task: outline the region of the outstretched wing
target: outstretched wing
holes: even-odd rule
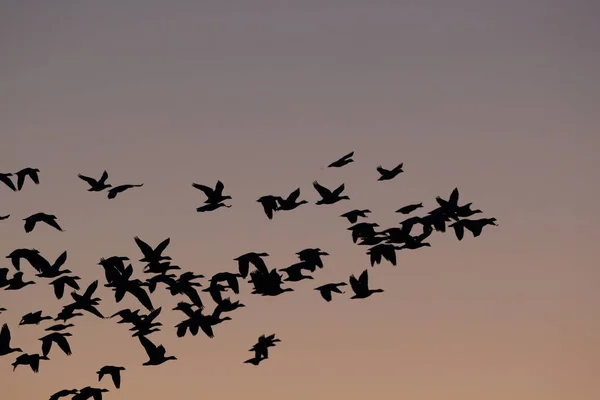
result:
[[[142,252],[145,257],[151,256],[153,253],[153,249],[146,243],[139,238],[140,237],[135,236],[134,239],[139,248]]]
[[[323,198],[330,197],[332,194],[330,190],[321,185],[316,181],[314,181],[313,184],[313,186],[321,196]]]
[[[193,183],[192,184],[193,187],[202,191],[203,191],[206,196],[209,197],[213,194],[213,189],[204,185]]]
[[[93,186],[97,184],[97,181],[94,179],[90,177],[82,175],[83,174],[78,174],[77,176],[81,179],[88,183],[91,186]]]

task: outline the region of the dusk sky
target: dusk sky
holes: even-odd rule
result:
[[[244,282],[239,299],[247,306],[231,313],[232,320],[215,327],[215,336],[176,337],[174,327],[184,315],[172,309],[179,300],[160,287],[152,296],[164,329],[149,338],[180,359],[155,367],[141,366],[148,356],[126,325],[88,315],[73,320],[70,358],[54,348],[37,375],[23,365],[12,371],[15,354],[0,357],[0,397],[4,400],[46,399],[57,390],[92,386],[109,388],[105,400],[313,400],[535,400],[599,400],[600,342],[600,269],[598,247],[600,183],[600,6],[593,1],[513,0],[361,1],[357,0],[241,1],[52,1],[0,0],[0,172],[14,172],[29,166],[41,169],[39,186],[27,181],[22,191],[14,193],[0,183],[0,215],[12,215],[0,223],[0,267],[12,267],[4,256],[18,248],[35,248],[52,261],[67,249],[67,267],[80,277],[83,288],[99,278],[100,309],[105,315],[141,305],[127,297],[117,305],[105,282],[99,259],[115,255],[130,257],[139,276],[143,266],[134,235],[154,246],[170,236],[167,254],[184,269],[210,276],[218,271],[237,271],[233,258],[251,251],[270,253],[265,260],[270,268],[282,268],[297,262],[296,251],[317,246],[330,254],[313,279],[289,285],[296,290],[274,298],[250,295],[251,286]],[[371,269],[365,247],[354,245],[341,214],[354,208],[371,208],[369,220],[389,229],[404,218],[393,211],[407,204],[424,201],[423,213],[436,207],[435,196],[446,198],[458,186],[461,203],[471,202],[500,225],[485,227],[480,237],[457,240],[452,233],[431,235],[432,248],[398,252],[397,268],[385,262]],[[57,301],[50,285],[25,263],[25,278],[39,283],[15,292],[0,290],[1,323],[9,323],[14,347],[38,354],[47,321],[38,326],[17,326],[22,315],[39,309],[54,316],[72,297]],[[365,300],[350,300],[350,288],[327,304],[313,287],[343,280],[368,268],[371,287],[386,290]],[[256,199],[267,194],[285,195],[299,187],[308,204],[268,220]],[[194,210],[206,199],[191,183],[211,185],[221,179],[234,207],[201,214]],[[105,169],[112,184],[145,183],[109,201],[104,193],[90,193],[78,173],[98,178]],[[259,335],[275,333],[281,341],[258,367],[242,363]],[[351,200],[318,207],[314,179],[329,188],[344,183]],[[22,219],[38,211],[56,215],[64,233],[43,225],[25,234]],[[108,377],[98,384],[96,370],[105,365],[124,365],[121,389],[116,390]],[[405,172],[390,182],[378,182],[377,165],[391,168],[402,161]],[[323,167],[354,149],[356,162],[339,169]],[[209,312],[214,307],[204,292]]]

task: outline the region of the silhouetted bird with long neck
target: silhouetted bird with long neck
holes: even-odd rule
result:
[[[18,290],[22,289],[27,286],[35,284],[37,282],[31,281],[24,281],[23,278],[23,272],[18,272],[14,273],[13,277],[5,282],[4,290]]]
[[[67,251],[65,251],[59,255],[53,264],[51,264],[44,258],[40,258],[36,260],[34,267],[37,270],[41,272],[35,275],[38,277],[45,278],[56,278],[62,275],[73,273],[69,269],[59,270],[65,263],[67,259]]]
[[[341,184],[339,187],[332,191],[329,189],[321,185],[317,181],[313,181],[313,186],[321,196],[321,199],[314,204],[319,205],[327,205],[334,204],[342,200],[350,200],[349,196],[343,195],[342,197],[341,193],[345,190],[345,185]]]
[[[61,299],[64,295],[65,286],[68,286],[75,290],[81,290],[76,280],[80,280],[80,277],[76,276],[65,276],[63,275],[52,281],[49,283],[53,286],[55,295],[57,299]]]
[[[354,154],[354,150],[344,156],[328,165],[328,168],[340,168],[354,161],[352,158]]]
[[[98,400],[103,400],[103,393],[109,392],[109,390],[104,388],[96,388],[88,386],[79,390],[79,392],[70,400],[91,400],[89,399]]]
[[[76,292],[71,292],[71,295],[74,301],[73,303],[63,307],[63,311],[65,309],[79,310],[86,311],[100,318],[106,318],[97,310],[95,306],[97,306],[101,300],[100,298],[91,298],[96,290],[98,285],[98,281],[96,280],[88,286],[88,287],[82,296]]]
[[[275,338],[275,334],[270,334],[272,335],[267,336],[263,334],[258,339],[257,343],[253,345],[253,346],[249,351],[255,351],[255,359],[261,358],[264,359],[270,358],[269,357],[268,347],[275,347],[276,343],[282,342],[279,338]]]
[[[26,233],[32,232],[35,227],[37,223],[43,222],[61,232],[65,230],[56,222],[57,216],[41,212],[33,214],[28,217],[22,220],[25,221],[24,228]]]
[[[252,283],[254,287],[252,294],[259,294],[263,296],[276,296],[289,291],[293,291],[293,288],[282,288],[281,286],[283,282],[281,274],[278,273],[276,269],[272,269],[267,275],[259,270],[256,270],[250,273],[250,278],[249,283]]]
[[[0,356],[4,356],[16,352],[22,352],[22,349],[18,348],[11,348],[11,333],[8,324],[4,323],[0,332]]]
[[[65,389],[57,392],[50,396],[49,400],[58,400],[64,397],[70,396],[78,394],[79,391],[76,389]]]
[[[40,254],[38,250],[34,249],[30,249],[20,248],[22,249],[17,249],[11,252],[6,258],[11,260],[12,264],[17,271],[20,271],[20,260],[25,259],[31,266],[37,270],[36,266],[41,260],[45,260]]]
[[[18,356],[16,360],[12,363],[13,371],[20,365],[26,366],[30,366],[31,370],[35,373],[39,373],[39,364],[40,360],[49,360],[48,356],[41,356],[38,354],[29,354],[25,353]]]
[[[51,349],[53,343],[57,344],[62,351],[68,356],[72,355],[71,349],[66,337],[72,336],[72,334],[67,332],[66,333],[60,332],[53,332],[39,339],[42,343],[42,352],[44,356],[48,356]]]
[[[224,185],[220,180],[216,184],[214,189],[204,185],[193,183],[192,184],[193,187],[200,190],[205,194],[207,198],[204,204],[216,204],[221,203],[226,200],[230,200],[233,198],[228,195],[223,195]]]
[[[262,257],[267,257],[270,255],[266,252],[258,253],[254,252],[250,252],[233,259],[238,262],[239,271],[242,278],[244,279],[248,276],[250,263],[258,270],[265,274],[268,274],[268,269]]]
[[[290,211],[295,209],[301,205],[309,203],[305,200],[298,201],[300,194],[300,188],[295,189],[287,198],[277,197],[277,201],[279,205],[277,210],[286,211]]]
[[[40,170],[36,168],[27,167],[15,173],[17,177],[17,187],[18,191],[22,190],[24,183],[26,178],[29,177],[33,183],[37,185],[40,183],[39,178],[39,174]]]
[[[402,248],[391,244],[381,243],[370,248],[367,252],[368,255],[370,255],[370,262],[372,267],[376,264],[380,264],[382,260],[382,257],[388,261],[395,266],[397,265],[396,256],[396,250],[400,250]]]
[[[403,172],[403,162],[398,165],[390,170],[383,168],[380,164],[377,168],[378,173],[379,171],[380,176],[377,181],[385,181],[390,180],[394,178],[399,174]]]
[[[50,316],[43,316],[42,313],[44,313],[40,310],[41,311],[31,312],[24,315],[23,315],[19,323],[20,327],[22,325],[39,325],[42,321],[46,320],[50,320],[54,319]]]
[[[279,210],[278,199],[279,197],[271,195],[265,195],[256,200],[256,201],[260,203],[263,208],[265,214],[270,220],[273,219],[274,213]]]
[[[65,322],[76,317],[84,316],[82,315],[84,314],[75,312],[75,310],[71,307],[67,307],[62,309],[58,314],[56,318],[54,318],[54,321],[61,321]]]
[[[364,218],[368,218],[367,214],[371,213],[371,210],[367,209],[355,209],[340,215],[340,217],[345,218],[352,224],[354,224],[357,222],[359,217]]]
[[[338,288],[341,286],[345,286],[348,284],[345,282],[342,282],[338,283],[331,283],[324,285],[318,287],[314,289],[319,291],[322,298],[328,302],[332,301],[332,292],[343,294],[345,292],[343,292]]]
[[[279,270],[285,272],[288,276],[283,281],[294,282],[300,281],[306,279],[315,279],[309,275],[303,275],[301,270],[308,270],[310,271],[315,269],[314,265],[309,264],[304,261],[299,262],[301,263],[297,263],[285,268],[282,268]]]
[[[150,359],[141,365],[148,366],[155,366],[160,365],[167,361],[172,360],[177,360],[177,357],[173,356],[166,356],[166,348],[162,345],[156,345],[144,336],[137,336],[140,342],[144,348],[149,358]]]
[[[418,209],[423,207],[423,203],[414,203],[416,204],[411,204],[400,208],[395,212],[398,213],[405,214],[405,215],[409,214]]]
[[[464,229],[468,230],[472,233],[473,237],[477,237],[481,234],[484,227],[488,225],[498,226],[496,222],[496,218],[485,218],[474,220],[462,219],[449,225],[449,226],[453,228],[456,236],[458,240],[462,240],[464,233]]]
[[[171,257],[167,256],[163,256],[162,254],[166,249],[170,242],[170,237],[164,240],[154,249],[146,243],[136,236],[134,239],[137,245],[143,254],[145,256],[139,260],[140,262],[155,263],[159,263],[166,260],[171,261]]]
[[[13,191],[17,191],[17,189],[11,178],[13,175],[12,173],[0,173],[0,182],[4,183],[7,187]]]
[[[132,188],[142,187],[143,183],[141,184],[125,184],[117,186],[114,187],[108,190],[107,198],[110,199],[114,199],[120,193]]]
[[[127,370],[121,366],[104,366],[97,372],[98,376],[99,383],[105,375],[110,375],[113,382],[115,386],[119,390],[121,381],[121,371]]]
[[[323,256],[327,256],[330,254],[323,251],[319,248],[308,248],[295,253],[301,261],[305,262],[309,265],[316,267],[322,268],[324,267],[323,262],[321,258]],[[310,271],[314,273],[314,268]]]
[[[99,180],[80,174],[76,175],[81,179],[89,184],[88,192],[100,192],[108,188],[112,187],[112,185],[106,183],[108,178],[108,174],[106,170],[104,170]]]
[[[364,270],[361,274],[358,279],[353,275],[350,276],[349,281],[351,287],[355,295],[350,298],[353,299],[361,299],[366,298],[370,296],[375,293],[380,293],[384,292],[383,289],[370,289],[369,286],[368,270]]]

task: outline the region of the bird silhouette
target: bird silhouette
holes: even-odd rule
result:
[[[138,261],[142,262],[155,263],[159,263],[165,260],[171,260],[171,257],[167,256],[163,256],[162,254],[166,249],[170,242],[170,237],[164,240],[154,249],[146,243],[136,236],[134,239],[136,243],[143,254],[145,256]]]
[[[177,357],[173,356],[166,356],[166,348],[162,345],[156,345],[144,336],[137,336],[140,342],[144,348],[149,358],[150,359],[141,365],[148,366],[156,366],[162,364],[167,361],[172,360],[177,360]]]
[[[77,175],[78,177],[88,183],[90,187],[87,191],[94,192],[99,192],[111,187],[113,185],[105,183],[108,178],[108,174],[106,170],[104,170],[99,180],[80,174]]]
[[[278,211],[279,208],[278,203],[278,197],[271,195],[265,195],[256,200],[256,201],[260,203],[263,208],[264,212],[268,219],[272,219],[274,215],[274,212]]]
[[[20,327],[22,325],[39,325],[42,321],[47,320],[52,320],[53,318],[49,316],[43,316],[42,313],[44,313],[40,310],[41,311],[31,312],[24,315],[23,315],[19,323]]]
[[[321,196],[321,199],[316,202],[317,205],[325,205],[334,204],[342,200],[348,200],[350,199],[347,195],[340,196],[345,189],[345,185],[341,184],[338,188],[332,191],[329,189],[321,185],[317,181],[313,181],[313,186]]]
[[[4,290],[18,290],[22,289],[27,286],[35,284],[37,282],[31,281],[24,281],[23,278],[23,272],[18,272],[14,273],[13,277],[5,282]]]
[[[41,356],[38,354],[25,354],[27,353],[19,355],[16,360],[12,363],[13,371],[16,370],[17,366],[22,365],[26,366],[28,365],[34,373],[39,373],[39,364],[40,360],[49,360],[48,356]]]
[[[108,194],[107,195],[108,199],[114,199],[120,193],[132,188],[138,187],[142,187],[144,185],[142,184],[124,184],[112,188],[108,190]]]
[[[370,289],[369,286],[368,270],[364,270],[361,274],[358,279],[353,275],[350,276],[349,281],[351,288],[355,294],[350,299],[361,299],[366,298],[370,296],[375,293],[381,293],[384,291],[381,289]]]
[[[302,261],[285,268],[282,268],[279,270],[285,272],[288,276],[283,281],[295,282],[306,279],[315,279],[309,275],[303,275],[302,272],[303,269],[308,270],[314,270],[314,265],[309,264],[306,262]]]
[[[79,290],[80,288],[76,280],[80,280],[80,277],[76,276],[65,276],[63,275],[52,281],[50,283],[53,287],[55,295],[57,299],[62,299],[64,294],[65,286],[68,286],[75,290]]]
[[[98,285],[98,281],[96,280],[88,286],[88,287],[82,296],[76,292],[71,292],[71,295],[74,301],[72,304],[67,305],[63,307],[63,310],[68,309],[73,310],[78,310],[86,311],[100,318],[105,318],[95,306],[98,305],[101,299],[99,298],[91,298],[96,290]]]
[[[62,275],[73,273],[69,269],[59,270],[63,266],[67,259],[67,251],[65,251],[59,255],[53,264],[50,264],[45,258],[41,257],[35,259],[32,265],[37,270],[41,272],[35,275],[38,277],[45,278],[56,278]]]
[[[0,173],[0,182],[4,183],[7,187],[13,191],[17,191],[17,189],[14,184],[11,178],[11,176],[14,174],[10,173]]]
[[[358,217],[367,218],[367,214],[371,213],[371,210],[367,209],[359,210],[360,209],[355,209],[340,215],[340,217],[345,218],[352,224],[354,224],[358,221]]]
[[[390,170],[384,169],[381,165],[377,167],[377,171],[379,172],[380,176],[377,181],[383,181],[390,180],[394,178],[399,174],[403,172],[403,162],[398,165]]]
[[[263,274],[268,274],[268,269],[263,259],[261,258],[269,256],[269,254],[264,252],[260,253],[250,252],[239,256],[233,260],[238,262],[239,272],[242,278],[246,278],[248,276],[250,264],[252,264],[256,269],[260,270]]]
[[[7,324],[5,323],[0,331],[0,356],[8,355],[14,352],[22,352],[22,349],[18,348],[10,348],[11,342],[11,333]]]
[[[285,211],[289,211],[294,209],[298,207],[303,204],[309,203],[305,200],[298,201],[300,194],[300,188],[295,189],[287,198],[277,197],[276,200],[278,204],[277,210]]]
[[[121,381],[121,371],[125,371],[125,368],[121,366],[104,366],[97,372],[98,376],[98,381],[101,381],[104,375],[110,375],[115,386],[119,390]]]
[[[412,204],[399,208],[401,209],[396,210],[396,213],[401,213],[406,215],[418,209],[423,207],[423,203],[414,203],[416,204]]]
[[[328,302],[332,301],[332,292],[343,294],[345,292],[343,292],[338,288],[341,286],[345,286],[348,284],[345,282],[341,282],[339,283],[332,283],[320,286],[314,289],[319,291],[324,300]]]
[[[37,185],[40,183],[39,178],[39,169],[28,167],[14,173],[17,177],[17,189],[20,191],[23,187],[26,178],[28,177]]]
[[[73,324],[65,324],[67,325],[61,324],[56,324],[45,329],[45,331],[48,331],[59,332],[74,326]]]
[[[197,208],[196,211],[199,212],[207,212],[214,211],[222,207],[229,208],[233,207],[230,205],[226,205],[222,203],[210,203]]]
[[[207,198],[204,204],[215,204],[223,202],[223,201],[233,199],[228,195],[223,195],[224,185],[220,180],[216,184],[214,189],[204,185],[193,183],[192,184],[193,187],[200,190],[205,194]]]
[[[354,161],[352,158],[354,154],[354,150],[344,156],[328,165],[328,168],[332,168],[334,167],[339,168],[344,166]]]
[[[96,400],[103,400],[103,393],[109,392],[109,390],[104,388],[96,388],[87,386],[79,390],[78,393],[70,400],[87,400],[91,399]]]
[[[75,389],[65,389],[57,392],[50,396],[49,400],[58,400],[61,398],[69,396],[78,394],[79,390]]]
[[[43,222],[59,231],[64,231],[61,227],[56,221],[57,217],[53,215],[41,212],[32,215],[24,219],[25,223],[24,228],[26,233],[32,232],[38,222]]]
[[[48,356],[51,349],[53,343],[57,344],[64,353],[68,356],[72,355],[71,349],[66,337],[72,336],[72,334],[67,332],[66,333],[60,332],[53,332],[39,339],[42,343],[42,352],[43,356]]]

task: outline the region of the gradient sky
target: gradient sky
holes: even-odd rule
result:
[[[95,371],[105,364],[126,366],[120,391],[107,381],[107,400],[277,399],[546,400],[597,400],[600,396],[597,374],[600,369],[600,299],[597,237],[600,170],[600,41],[600,7],[592,1],[447,0],[429,1],[153,1],[0,1],[0,171],[8,172],[31,166],[41,169],[41,184],[14,193],[0,186],[0,214],[13,214],[0,224],[0,253],[7,254],[19,247],[34,247],[51,260],[67,249],[67,266],[81,277],[84,285],[101,276],[97,260],[113,254],[141,258],[133,239],[136,234],[154,246],[168,236],[172,242],[167,252],[179,266],[205,275],[237,268],[232,258],[249,251],[268,251],[268,266],[281,268],[295,262],[295,251],[316,246],[330,253],[314,282],[301,281],[294,292],[275,298],[250,297],[247,285],[239,297],[247,307],[232,313],[233,319],[217,327],[214,340],[201,335],[177,339],[172,328],[181,318],[172,308],[176,300],[159,288],[153,299],[163,306],[163,331],[150,337],[181,359],[158,367],[141,367],[147,355],[125,327],[89,316],[74,320],[71,358],[54,349],[37,376],[22,366],[12,373],[12,355],[0,359],[2,399],[45,399],[62,388],[97,386]],[[386,291],[361,302],[341,296],[326,304],[312,288],[362,271],[370,264],[363,248],[353,245],[341,214],[353,208],[371,208],[373,221],[390,228],[402,219],[393,210],[419,200],[432,209],[436,195],[446,197],[456,185],[463,200],[498,218],[499,227],[487,227],[480,238],[458,241],[451,234],[432,237],[433,248],[399,254],[399,266],[381,265],[369,270],[372,286]],[[0,291],[0,305],[10,309],[0,317],[12,327],[14,344],[30,352],[39,352],[43,327],[16,327],[22,314],[42,308],[54,315],[67,300],[57,303],[46,281],[15,293]],[[302,197],[314,203],[318,197],[310,183],[316,179],[327,187],[345,183],[352,201],[324,207],[308,205],[268,220],[255,200],[265,194],[285,194],[301,186]],[[102,194],[88,193],[76,173],[97,177],[106,168],[113,184],[142,182],[146,185],[109,202]],[[204,198],[190,183],[213,184],[220,179],[234,199],[232,208],[204,214],[194,213]],[[258,368],[243,363],[257,336],[274,332],[283,340]],[[64,234],[43,226],[25,235],[21,219],[40,210],[58,215]],[[391,182],[377,182],[376,165],[392,166],[403,161],[406,172]],[[101,287],[105,315],[136,304],[128,299],[116,306],[110,291]],[[335,171],[321,167],[354,149],[356,163]]]

